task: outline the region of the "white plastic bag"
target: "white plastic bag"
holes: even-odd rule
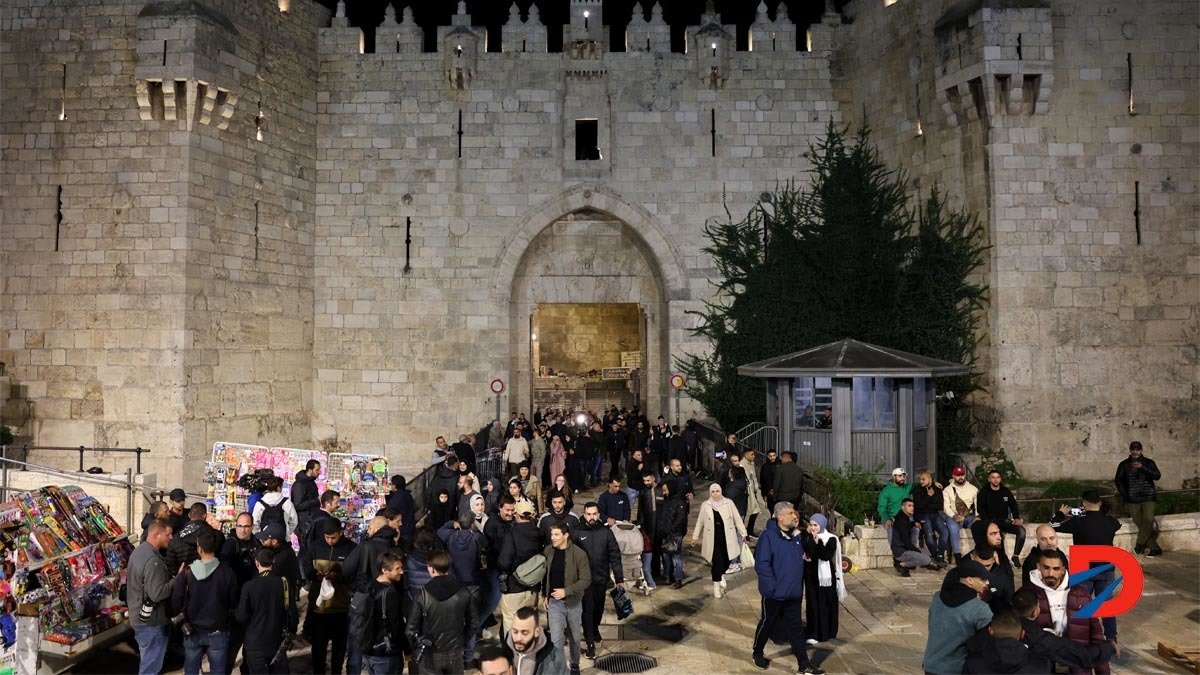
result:
[[[322,610],[329,606],[332,601],[334,594],[334,587],[332,583],[329,579],[323,579],[321,585],[319,593],[316,600],[316,606]]]

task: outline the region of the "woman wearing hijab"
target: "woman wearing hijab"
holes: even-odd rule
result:
[[[827,517],[821,514],[814,514],[809,521],[808,535],[804,539],[805,558],[806,636],[809,645],[827,641],[837,636],[838,626],[839,603],[845,599],[845,589],[842,576],[841,563],[842,558],[839,538],[827,530]]]
[[[479,494],[474,494],[470,500],[470,511],[481,533],[485,525],[489,519],[489,515],[486,513],[485,500],[483,496]]]
[[[522,493],[534,504],[539,513],[542,511],[542,496],[541,483],[529,465],[523,465],[519,468],[517,477],[520,483]]]
[[[702,504],[696,525],[693,532],[690,545],[695,547],[698,541],[702,542],[701,552],[703,557],[711,566],[714,598],[720,599],[726,586],[724,575],[736,570],[730,561],[737,561],[740,550],[740,540],[745,537],[746,532],[740,516],[732,501],[724,498],[722,490],[719,484],[714,483],[709,486],[709,499]]]
[[[428,511],[426,523],[428,527],[435,531],[447,522],[457,517],[457,506],[450,498],[450,494],[448,490],[444,489],[440,489],[437,494],[437,498]]]
[[[551,484],[555,483],[558,477],[564,474],[566,467],[566,449],[558,435],[554,435],[550,445],[550,478]]]

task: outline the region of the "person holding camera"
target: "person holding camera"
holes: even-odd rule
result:
[[[170,597],[172,588],[171,577],[166,568],[162,553],[167,547],[172,537],[172,527],[166,519],[151,521],[146,530],[146,537],[130,555],[127,567],[127,600],[129,608],[139,608],[138,612],[130,611],[129,619],[139,650],[139,675],[157,675],[161,670],[167,647],[169,619],[167,601]]]
[[[216,557],[218,540],[215,532],[203,531],[194,537],[198,558],[175,577],[171,599],[172,612],[176,613],[172,621],[178,625],[184,637],[184,675],[200,675],[202,657],[207,653],[210,673],[227,673],[228,663],[229,625],[228,616],[238,602],[238,584],[235,572],[227,565],[222,565]]]
[[[403,672],[403,656],[406,643],[402,605],[404,565],[400,555],[392,551],[386,551],[378,555],[377,575],[370,583],[365,599],[359,607],[360,616],[355,617],[363,627],[355,646],[368,673],[383,675]],[[349,667],[346,672],[356,674],[362,670]]]
[[[233,571],[237,582],[237,590],[239,598],[242,587],[257,574],[255,555],[262,545],[252,533],[253,525],[252,515],[248,512],[242,512],[236,517],[233,536],[226,538],[219,556],[222,563]],[[225,675],[230,675],[235,661],[245,639],[245,626],[235,619],[231,618],[230,622],[228,646],[226,654]],[[250,673],[244,660],[239,671],[244,675]]]
[[[289,671],[286,648],[291,636],[296,630],[298,620],[293,599],[294,589],[285,578],[272,573],[272,567],[275,561],[275,553],[271,548],[263,547],[255,553],[256,576],[244,585],[234,617],[246,627],[244,653],[244,662],[249,672],[258,675],[286,675]]]
[[[1089,489],[1081,494],[1082,509],[1060,506],[1059,512],[1052,520],[1052,524],[1059,521],[1055,526],[1058,532],[1072,535],[1074,545],[1092,545],[1113,546],[1114,538],[1121,525],[1117,519],[1105,513],[1102,508],[1102,500],[1097,490]],[[1097,575],[1084,583],[1096,597],[1104,591],[1113,580],[1112,569]],[[1102,621],[1103,630],[1107,640],[1117,643],[1117,623],[1115,617],[1105,617]],[[1092,567],[1099,566],[1103,563],[1092,563]]]
[[[414,598],[408,614],[407,635],[413,647],[412,672],[448,674],[464,672],[464,649],[477,630],[479,621],[476,600],[464,585],[450,575],[452,564],[450,555],[444,551],[438,551],[430,555],[427,566],[431,579]]]

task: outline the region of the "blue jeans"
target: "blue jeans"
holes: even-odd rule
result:
[[[484,628],[484,624],[493,614],[496,609],[499,605],[501,597],[499,570],[493,566],[487,571],[488,581],[484,593],[483,600],[480,604],[480,632]]]
[[[673,576],[676,581],[681,582],[685,577],[683,570],[683,553],[666,553],[667,559],[673,570]]]
[[[651,563],[653,555],[652,551],[642,552],[641,556],[645,585],[651,589],[656,589],[656,584],[652,572],[652,567]]]
[[[1099,595],[1114,579],[1114,574],[1111,569],[1108,572],[1100,574],[1085,582],[1083,585],[1090,587],[1093,597]],[[1114,642],[1117,638],[1116,617],[1105,617],[1101,619],[1105,638]]]
[[[602,454],[597,454],[593,460],[593,464],[591,468],[591,481],[596,484],[600,483],[602,476],[602,472],[604,457]]]
[[[938,512],[916,514],[916,520],[921,523],[921,535],[924,539],[928,550],[933,557],[940,559],[948,548],[949,531],[942,513]]]
[[[346,668],[345,673],[348,675],[360,675],[366,660],[371,657],[364,656],[354,643],[354,637],[350,636],[347,647]],[[388,671],[379,671],[383,673]]]
[[[951,552],[956,556],[961,555],[960,544],[960,531],[963,529],[969,529],[975,520],[975,515],[967,515],[961,524],[957,523],[951,516],[945,518]]]
[[[142,625],[133,628],[140,655],[138,675],[157,675],[161,672],[168,641],[168,634],[167,625]]]
[[[371,656],[363,655],[362,660],[368,672],[372,675],[393,675],[401,672],[403,665],[403,656]],[[348,675],[353,671],[347,670]],[[358,671],[353,674],[358,675]]]
[[[224,673],[226,668],[227,649],[229,634],[226,630],[206,633],[194,632],[192,636],[184,638],[185,657],[184,662],[184,675],[199,675],[201,671],[201,664],[202,656],[207,652],[210,672],[215,673]]]

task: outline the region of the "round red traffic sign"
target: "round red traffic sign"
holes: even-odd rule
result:
[[[492,380],[490,384],[490,390],[495,394],[499,394],[504,392],[505,388],[505,384],[501,379],[497,378]]]
[[[686,381],[683,375],[679,374],[673,374],[669,381],[671,387],[675,389],[682,389],[686,386]]]

